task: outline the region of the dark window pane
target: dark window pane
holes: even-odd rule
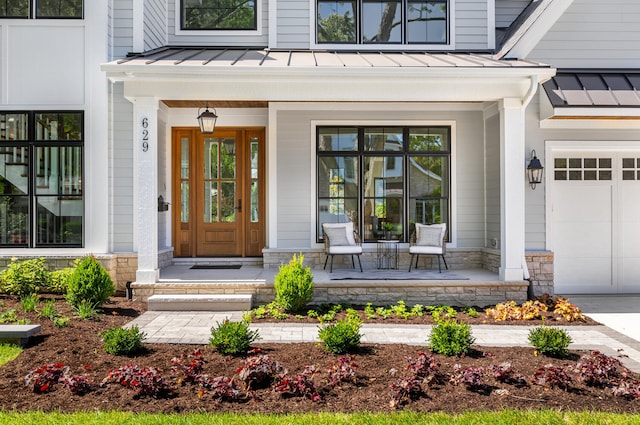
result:
[[[443,199],[424,199],[419,198],[415,199],[411,199],[410,204],[409,218],[410,222],[410,231],[414,231],[414,224],[417,223],[428,224],[441,223],[447,220],[448,214],[448,203]]]
[[[0,113],[0,141],[23,141],[28,140],[28,115],[25,113]]]
[[[0,146],[0,193],[5,194],[27,194],[29,190],[28,182],[29,152],[28,146]]]
[[[253,30],[257,29],[257,15],[256,2],[252,0],[182,0],[182,25],[183,29],[194,30]]]
[[[569,174],[569,180],[582,180],[582,171],[570,171]]]
[[[36,243],[39,245],[81,245],[82,241],[83,205],[82,197],[71,197],[65,198],[54,196],[44,196],[42,197],[37,197],[37,239]]]
[[[82,147],[78,146],[65,146],[61,147],[36,147],[35,151],[36,159],[36,193],[39,195],[48,194],[55,195],[78,195],[82,194]]]
[[[612,172],[610,171],[600,171],[599,174],[599,180],[612,180]]]
[[[317,43],[356,43],[356,1],[326,1],[318,0],[317,21]]]
[[[0,0],[0,17],[7,18],[29,18],[29,0]]]
[[[401,3],[397,1],[363,0],[363,43],[402,43],[401,32]]]
[[[408,43],[447,43],[447,1],[417,1],[409,0],[407,13],[408,25]]]
[[[433,127],[429,128],[409,128],[409,150],[415,152],[445,151],[449,151],[449,128],[439,127]]]
[[[555,171],[554,176],[555,180],[567,180],[567,172],[565,171]]]
[[[584,161],[584,168],[597,168],[597,162],[596,158],[585,158]]]
[[[580,158],[570,158],[569,161],[569,168],[582,168],[582,159]]]
[[[567,159],[565,158],[555,158],[554,160],[554,164],[555,168],[567,168]]]
[[[83,140],[83,135],[82,131],[83,127],[83,114],[79,112],[71,112],[69,113],[38,113],[35,115],[36,123],[36,140],[44,141],[55,140]]]
[[[623,158],[622,161],[622,167],[625,168],[635,168],[635,159],[633,158]]]
[[[597,180],[597,172],[594,170],[585,170],[584,173],[584,180]]]
[[[602,168],[612,168],[612,159],[610,158],[600,158],[599,161],[599,167]]]
[[[364,134],[364,151],[403,151],[403,133],[402,129],[390,128],[366,128]]]
[[[627,170],[623,171],[623,180],[635,180],[635,175],[636,175],[635,171],[632,171]]]
[[[29,209],[29,200],[27,196],[0,196],[0,245],[23,246],[29,244],[28,236],[29,234],[28,229],[29,217],[28,213]]]
[[[321,128],[319,130],[318,151],[356,151],[358,148],[358,140],[357,129],[353,128]]]
[[[83,0],[37,0],[36,5],[36,18],[82,18],[83,14]]]

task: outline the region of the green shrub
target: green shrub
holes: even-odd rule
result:
[[[569,352],[568,347],[572,340],[572,339],[565,330],[556,328],[542,327],[537,327],[537,328],[530,330],[528,339],[531,345],[537,349],[540,353],[551,356],[558,357],[565,357]]]
[[[20,301],[22,305],[22,310],[25,312],[31,312],[35,311],[37,306],[39,302],[39,295],[34,293],[23,296],[20,300]]]
[[[56,304],[55,300],[51,299],[46,301],[45,301],[39,313],[39,316],[48,318],[52,320],[57,316],[56,305]]]
[[[318,337],[324,344],[327,351],[336,354],[342,354],[356,351],[359,347],[361,338],[360,329],[363,321],[356,315],[349,314],[344,320],[338,320],[335,324],[330,324],[320,327]]]
[[[67,268],[56,270],[50,273],[50,277],[48,283],[48,290],[53,293],[66,294],[68,286],[69,279],[76,267],[67,267]]]
[[[96,304],[92,304],[84,300],[77,305],[78,306],[72,306],[78,317],[84,320],[90,320],[97,319],[97,315],[101,310],[97,308]]]
[[[14,295],[23,296],[38,292],[47,286],[50,273],[47,269],[44,258],[21,260],[13,258],[7,268],[0,273],[0,285],[2,292]]]
[[[475,340],[471,334],[471,327],[465,323],[459,323],[453,319],[440,322],[433,327],[429,338],[430,348],[434,353],[443,354],[449,356],[457,356],[468,353],[472,344]]]
[[[55,317],[52,319],[53,323],[56,328],[61,328],[69,326],[71,318],[67,317]]]
[[[287,264],[280,267],[279,271],[274,280],[275,300],[286,312],[297,311],[301,311],[311,301],[313,294],[313,275],[309,267],[303,265],[304,256],[301,253],[298,257],[294,254],[292,260]]]
[[[249,325],[246,321],[233,322],[226,319],[221,323],[217,322],[217,326],[211,329],[210,345],[217,349],[222,355],[232,355],[245,354],[248,350],[250,346],[259,336],[258,330],[249,330]]]
[[[81,259],[73,272],[69,277],[66,298],[68,303],[77,308],[83,303],[98,308],[116,291],[112,280],[106,269],[92,256],[86,256]]]
[[[136,325],[130,328],[122,328],[118,327],[109,329],[101,334],[104,344],[103,348],[108,353],[114,355],[130,355],[141,351],[144,347],[143,339],[145,338],[146,334],[140,331]]]

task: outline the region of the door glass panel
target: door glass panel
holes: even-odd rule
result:
[[[258,154],[258,143],[256,138],[251,138],[252,141],[250,147],[250,156],[251,178],[254,179],[258,179],[258,159],[259,161]]]
[[[259,184],[258,180],[259,174],[258,166],[259,162],[258,138],[252,137],[250,144],[250,174],[251,178],[250,189],[250,222],[255,223],[259,222]]]
[[[221,222],[235,222],[235,210],[236,198],[235,194],[236,186],[235,182],[222,182],[221,185],[220,206],[221,214]]]
[[[234,179],[236,175],[236,154],[235,156],[236,146],[235,139],[231,138],[226,138],[222,140],[221,158],[221,162],[220,166],[221,170],[221,179]]]
[[[182,181],[181,184],[181,195],[180,193],[181,199],[181,222],[185,223],[189,222],[189,185],[188,181]]]
[[[204,223],[213,223],[219,221],[218,216],[218,183],[216,182],[209,181],[204,183]]]
[[[257,181],[253,181],[251,184],[250,191],[251,202],[250,211],[250,221],[257,224],[259,216],[259,201],[258,203],[259,198],[258,193],[259,195],[259,185]]]
[[[204,179],[213,179],[218,178],[218,138],[206,138],[204,142],[205,143],[204,156]]]
[[[181,139],[181,152],[180,167],[181,179],[189,179],[189,138],[185,137]]]

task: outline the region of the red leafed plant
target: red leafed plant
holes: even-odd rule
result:
[[[533,384],[551,388],[555,387],[567,390],[573,381],[572,377],[570,376],[565,367],[559,367],[552,364],[549,364],[542,366],[536,370],[531,381]]]
[[[353,360],[352,355],[347,357],[342,357],[338,359],[338,363],[331,366],[327,371],[328,384],[332,389],[343,382],[356,382],[356,376],[355,376],[358,366]]]
[[[625,372],[623,371],[621,379],[617,380],[611,389],[614,395],[623,397],[629,400],[635,400],[640,399],[640,381],[632,378]]]
[[[264,386],[269,386],[276,376],[283,371],[283,369],[279,362],[271,360],[268,355],[260,355],[247,358],[241,367],[236,370],[236,374],[239,380],[243,382],[245,390],[254,389]]]
[[[43,393],[52,390],[54,385],[59,382],[61,378],[67,374],[69,367],[59,363],[57,364],[49,364],[41,366],[30,372],[24,379],[26,385],[32,387],[33,392],[38,393]]]
[[[306,396],[313,401],[319,401],[322,399],[319,393],[317,392],[315,384],[312,379],[313,375],[319,373],[313,365],[309,366],[306,366],[303,372],[291,376],[286,373],[281,374],[274,386],[272,390],[291,396],[296,396],[301,397]]]
[[[61,383],[73,393],[81,395],[88,393],[90,390],[90,381],[86,375],[76,375],[68,376],[64,375],[66,376],[61,377],[59,381]]]
[[[578,379],[587,385],[601,388],[609,386],[612,380],[619,376],[617,368],[622,366],[620,361],[614,358],[605,355],[598,351],[592,351],[591,353],[581,356],[575,367],[575,371],[578,375]]]
[[[390,387],[390,395],[391,399],[390,403],[390,407],[395,408],[406,401],[418,398],[422,392],[421,381],[415,377],[407,377],[394,381]]]
[[[415,360],[407,356],[406,359],[408,363],[407,368],[409,370],[413,373],[415,377],[422,379],[422,382],[428,385],[436,378],[440,364],[433,355],[423,352],[419,352]]]
[[[467,389],[475,391],[484,388],[486,385],[483,380],[485,373],[484,368],[480,367],[476,368],[470,367],[464,368],[457,363],[454,367],[454,371],[449,381],[455,385],[466,384]]]
[[[498,365],[492,364],[487,369],[488,372],[491,373],[496,381],[508,384],[519,386],[527,386],[526,380],[522,374],[517,373],[509,362],[505,362]]]
[[[197,381],[201,388],[198,394],[201,398],[205,394],[210,394],[213,398],[223,400],[234,400],[239,398],[240,392],[237,388],[233,379],[225,376],[211,377],[203,374]]]
[[[100,385],[103,387],[112,382],[116,382],[134,391],[137,395],[142,396],[146,395],[154,397],[159,397],[170,393],[173,391],[161,375],[161,370],[151,367],[142,367],[132,364],[128,364],[116,370],[110,370]]]
[[[174,357],[171,361],[173,365],[171,368],[172,372],[182,375],[178,379],[178,384],[182,384],[186,382],[195,383],[198,379],[203,370],[204,365],[206,361],[203,356],[202,350],[198,348],[190,354],[184,353],[179,357]]]

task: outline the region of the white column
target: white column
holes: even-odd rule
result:
[[[135,243],[138,256],[138,269],[136,273],[136,283],[155,283],[159,278],[158,255],[158,218],[157,203],[158,191],[157,187],[158,177],[158,119],[157,115],[159,103],[156,98],[134,98],[130,99],[134,105],[134,186],[135,230],[136,234]]]
[[[501,263],[499,271],[500,281],[523,281],[524,274],[522,266],[524,256],[525,240],[525,184],[524,180],[525,136],[525,109],[520,98],[507,98],[500,101],[499,105],[500,113],[500,163],[501,241]]]

